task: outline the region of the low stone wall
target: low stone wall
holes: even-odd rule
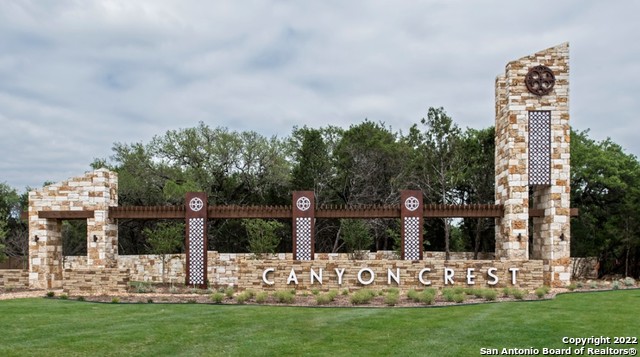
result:
[[[438,288],[454,286],[473,287],[516,287],[532,290],[543,285],[543,262],[539,260],[518,261],[472,260],[465,259],[474,253],[452,253],[452,260],[444,261],[444,252],[429,252],[422,261],[404,261],[396,259],[395,251],[381,251],[367,254],[367,260],[353,260],[349,254],[339,253],[317,253],[314,261],[294,261],[292,253],[282,253],[260,257],[247,253],[222,253],[208,251],[208,279],[212,287],[234,287],[240,290],[251,289],[274,290],[295,288],[299,290],[316,289],[326,290],[341,289],[356,290],[365,287],[378,289],[394,287],[404,290],[421,289],[427,286]],[[186,260],[185,254],[172,254],[165,257],[158,255],[143,255],[117,256],[118,269],[91,270],[86,264],[86,257],[65,257],[64,290],[74,294],[93,294],[105,291],[124,291],[129,281],[184,284]],[[317,275],[322,274],[322,284],[316,279],[311,283],[311,270]],[[265,279],[273,284],[265,283],[262,276],[266,269],[273,269],[266,272]],[[91,289],[91,284],[104,286]],[[341,280],[336,270],[343,272]],[[515,273],[516,284],[511,283]]]
[[[7,288],[28,288],[29,284],[29,272],[25,270],[11,269],[2,269],[0,272],[0,287]]]
[[[77,296],[107,294],[118,294],[126,292],[130,274],[129,270],[112,268],[102,268],[98,269],[66,269],[63,273],[63,291],[68,294]]]
[[[306,290],[315,288],[323,290],[340,289],[356,290],[364,288],[382,289],[392,287],[405,291],[411,289],[422,289],[426,287],[442,288],[455,286],[484,288],[489,287],[499,288],[506,287],[515,287],[530,290],[543,286],[543,262],[538,260],[518,261],[470,261],[458,260],[440,261],[363,260],[305,261],[283,260],[243,260],[240,264],[237,286],[239,290],[251,289],[262,290],[272,290],[291,289]]]

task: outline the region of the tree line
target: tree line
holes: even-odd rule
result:
[[[410,127],[408,132],[398,131],[384,124],[365,120],[348,128],[329,126],[316,128],[295,126],[286,137],[267,137],[252,131],[232,131],[223,127],[212,127],[202,122],[195,127],[168,131],[145,143],[114,143],[112,157],[93,160],[91,168],[107,167],[119,174],[119,205],[183,205],[185,192],[206,191],[210,205],[289,205],[292,190],[314,190],[317,204],[398,204],[400,189],[416,189],[424,192],[424,202],[453,204],[494,203],[494,128],[462,130],[442,108],[429,108],[426,117]],[[580,208],[580,215],[572,220],[572,256],[597,256],[600,262],[600,274],[621,274],[638,276],[640,252],[639,200],[640,196],[640,168],[637,158],[610,140],[598,141],[591,139],[588,131],[571,132],[572,207]],[[400,221],[396,219],[343,220],[319,218],[316,223],[316,252],[350,252],[362,250],[393,250],[398,248]],[[224,252],[248,252],[260,247],[272,251],[291,252],[291,222],[250,222],[229,219],[209,221],[209,249]],[[450,252],[455,251],[494,252],[494,219],[473,218],[469,219],[425,219],[425,250]],[[167,246],[180,251],[182,236],[174,226],[184,222],[165,222],[158,220],[119,220],[119,254],[165,253]],[[15,210],[26,206],[26,196],[3,184],[0,188],[0,238],[6,255],[25,255],[26,225],[15,217]],[[81,222],[68,221],[63,224],[63,252],[67,255],[85,254],[86,229]],[[175,243],[163,242],[155,237],[167,237]]]

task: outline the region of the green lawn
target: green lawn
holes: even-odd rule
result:
[[[561,337],[620,336],[640,337],[640,289],[602,292],[563,294],[550,301],[516,302],[434,308],[310,308],[237,305],[155,304],[105,304],[41,298],[0,301],[0,356],[91,356],[102,355],[187,356],[216,355],[249,356],[299,356],[306,355],[329,356],[480,356],[480,348],[566,348]]]

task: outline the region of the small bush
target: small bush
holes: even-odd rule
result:
[[[154,302],[153,299],[149,298],[148,300],[147,298],[147,303],[150,304]]]
[[[384,299],[384,303],[389,306],[395,306],[398,302],[399,298],[399,294],[395,293],[390,293],[386,295]]]
[[[514,298],[520,300],[522,300],[524,297],[525,293],[524,291],[520,289],[514,288],[511,292]]]
[[[319,305],[324,305],[330,303],[332,300],[329,294],[320,294],[316,296],[316,303]]]
[[[594,289],[598,288],[598,286],[597,282],[593,281],[591,283],[590,281],[589,287],[590,289]]]
[[[393,287],[388,289],[385,291],[389,294],[398,294],[398,296],[400,292],[398,288],[393,288]]]
[[[85,298],[83,296],[79,296],[77,299],[77,301],[85,301]]]
[[[370,302],[376,294],[376,293],[370,290],[366,289],[356,291],[351,297],[350,300],[352,304],[357,305],[366,304]]]
[[[442,292],[443,298],[448,302],[453,302],[454,300],[454,295],[456,295],[456,293],[453,289],[447,288],[446,288],[442,290]]]
[[[282,291],[277,291],[274,293],[275,299],[276,297],[277,302],[282,303],[290,304],[294,302],[295,300],[295,295],[290,292],[292,291],[286,291],[280,290]]]
[[[267,292],[261,292],[257,293],[255,298],[256,302],[256,303],[261,304],[265,303],[268,297],[268,296]]]
[[[65,300],[69,299],[68,298],[68,295],[66,294],[61,294],[60,297],[60,299]]]
[[[189,299],[185,302],[188,304],[195,304],[196,302],[196,300],[194,299]]]
[[[613,281],[612,288],[614,290],[619,290],[620,288],[620,283],[619,281],[615,281],[614,283]]]
[[[544,285],[541,287],[545,292],[545,294],[547,294],[551,291],[551,287],[547,286],[548,285]]]
[[[235,290],[231,287],[230,287],[226,289],[225,290],[225,296],[228,298],[233,298],[234,294],[235,294]]]
[[[224,294],[220,292],[216,292],[216,293],[210,295],[210,298],[212,302],[218,304],[222,303],[225,297],[225,295]]]
[[[472,294],[477,298],[483,298],[484,294],[484,289],[476,288],[477,289],[473,289]]]
[[[547,290],[542,287],[535,289],[535,293],[538,298],[539,299],[543,299],[547,292],[545,291]]]
[[[348,289],[344,289],[341,294],[344,296],[345,296],[349,295],[349,291]]]
[[[428,305],[432,305],[435,301],[435,292],[427,289],[428,290],[424,290],[420,295],[419,293],[419,297],[418,301],[424,304]]]
[[[236,302],[239,304],[243,304],[251,298],[251,293],[248,291],[246,291],[241,293],[236,296]]]
[[[573,291],[577,288],[577,287],[576,283],[572,283],[568,285],[567,288],[568,290]]]
[[[118,304],[120,301],[121,300],[117,297],[113,297],[111,301],[112,304]]]
[[[311,293],[314,295],[318,295],[320,293],[320,289],[316,288],[312,288],[314,289],[311,289]]]
[[[407,298],[411,300],[416,302],[419,301],[419,293],[415,290],[414,289],[410,289],[407,293]]]
[[[504,287],[502,290],[503,297],[507,297],[511,295],[511,289],[508,287]]]
[[[129,283],[129,285],[133,290],[136,293],[145,293],[154,292],[155,290],[151,283],[147,282],[134,281]]]
[[[51,291],[50,291],[46,293],[45,297],[50,298],[54,297],[55,296],[55,292]]]
[[[630,287],[635,285],[635,281],[634,279],[630,277],[626,277],[624,281],[624,285],[627,287]]]
[[[460,286],[456,287],[454,287],[453,290],[455,294],[464,294],[465,292],[465,288],[464,288]]]
[[[335,300],[335,299],[338,295],[338,291],[334,290],[331,290],[327,293],[330,297],[331,301]]]
[[[579,282],[576,284],[577,288],[583,288],[583,283],[581,282]]]
[[[497,296],[497,291],[493,289],[485,289],[483,293],[483,298],[488,301],[492,301],[496,300]]]
[[[172,294],[176,294],[180,291],[179,290],[176,286],[172,286],[169,288],[169,292]]]
[[[465,298],[465,295],[463,293],[453,294],[453,301],[457,303],[461,303],[464,302]]]

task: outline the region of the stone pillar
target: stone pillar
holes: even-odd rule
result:
[[[416,190],[405,190],[401,192],[400,206],[401,212],[401,259],[406,260],[422,260],[423,256],[423,223],[424,219],[423,196],[422,191]]]
[[[569,45],[566,43],[508,63],[504,74],[496,78],[496,204],[504,204],[504,216],[496,221],[496,258],[504,260],[533,258],[544,260],[544,283],[555,285],[564,285],[569,281],[570,257],[569,244],[570,240],[569,163],[569,142],[570,138],[569,117]],[[531,208],[544,215],[533,220],[533,243],[531,255],[528,248],[529,236],[528,225],[530,201],[529,192],[531,186],[533,194]]]
[[[313,260],[315,252],[315,212],[314,191],[294,191],[292,196],[292,226],[293,230],[292,234],[293,240],[293,256],[295,260]]]
[[[62,247],[61,222],[63,218],[49,219],[39,218],[39,212],[46,211],[59,211],[61,216],[65,216],[64,212],[75,211],[94,211],[94,217],[87,220],[87,262],[90,267],[101,268],[117,267],[117,224],[108,217],[108,210],[110,206],[117,206],[117,173],[102,169],[87,173],[83,176],[73,178],[29,192],[29,284],[31,288],[53,289],[62,287]]]

